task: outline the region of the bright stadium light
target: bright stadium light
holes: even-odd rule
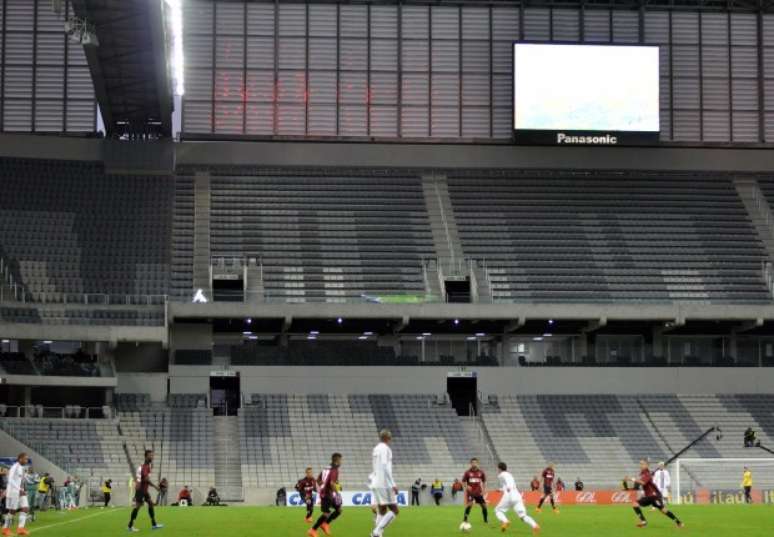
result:
[[[172,45],[170,62],[175,83],[175,94],[180,96],[184,94],[184,63],[183,40],[183,25],[182,4],[183,0],[164,0],[168,7],[168,11],[172,36]]]

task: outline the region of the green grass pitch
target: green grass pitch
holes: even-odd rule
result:
[[[568,506],[557,516],[549,510],[537,515],[532,507],[527,510],[542,525],[544,537],[583,537],[670,536],[771,537],[774,518],[774,505],[715,505],[710,506],[674,506],[675,513],[684,520],[686,527],[680,530],[667,518],[655,511],[644,510],[650,525],[645,529],[635,528],[636,518],[629,506]],[[141,512],[136,525],[140,531],[139,536],[152,534],[156,537],[304,537],[309,526],[303,521],[304,510],[296,508],[244,507],[157,508],[157,520],[167,526],[160,531],[151,531],[146,509]],[[53,512],[40,513],[37,520],[29,526],[31,533],[43,537],[102,537],[125,535],[129,512],[128,507],[103,510],[96,508],[67,513]],[[385,533],[385,537],[445,537],[462,535],[458,529],[462,512],[461,507],[439,507],[405,508]],[[332,537],[368,537],[371,527],[371,513],[366,507],[344,508],[344,513],[332,526]],[[483,525],[479,510],[471,514],[472,536],[500,536],[499,527],[490,520],[490,526]],[[532,536],[529,527],[520,522],[511,511],[512,524],[506,536]]]

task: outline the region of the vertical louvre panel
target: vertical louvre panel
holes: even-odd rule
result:
[[[757,16],[753,14],[737,13],[731,13],[731,45],[756,46],[757,42]]]
[[[489,40],[489,9],[485,8],[463,7],[462,12],[462,38],[465,40]]]
[[[676,110],[674,114],[674,141],[695,141],[700,139],[700,120],[698,111],[684,110]]]
[[[432,37],[434,40],[439,39],[452,39],[457,40],[459,37],[459,9],[455,7],[438,7],[434,6],[432,8]]]
[[[213,29],[214,3],[204,0],[189,0],[182,3],[183,7],[184,31],[186,35],[199,34],[213,34]]]
[[[367,120],[366,107],[363,105],[343,105],[339,107],[339,115],[340,135],[345,136],[365,136],[368,134],[367,125]]]
[[[635,43],[639,42],[639,13],[636,11],[613,11],[613,41],[617,43]]]
[[[312,70],[331,70],[335,71],[337,66],[336,63],[337,57],[336,42],[336,38],[315,38],[313,37],[309,39],[309,68]]]
[[[550,39],[550,11],[546,8],[526,8],[524,11],[524,37],[526,40],[547,41]]]
[[[607,10],[587,9],[584,14],[585,42],[609,42],[611,38],[610,31],[610,12]]]
[[[371,69],[374,71],[397,71],[397,62],[398,58],[397,39],[371,39]]]
[[[703,140],[709,142],[730,142],[730,115],[728,111],[703,111]]]
[[[397,39],[398,33],[398,18],[397,7],[393,6],[373,6],[371,9],[371,39],[378,39],[383,38],[388,39]]]
[[[337,30],[337,13],[335,5],[329,5],[309,4],[309,35],[315,37],[324,37],[335,38]]]
[[[216,10],[216,34],[221,35],[244,35],[244,5],[241,3],[231,3],[219,2],[215,4]]]
[[[490,134],[490,130],[489,126],[490,120],[490,112],[489,108],[464,108],[462,120],[463,122],[461,136],[464,138],[489,138]]]
[[[217,35],[215,41],[216,47],[216,66],[219,68],[243,68],[244,64],[244,46],[245,42],[243,36],[227,36]]]
[[[432,72],[459,72],[459,41],[434,40],[432,43]]]
[[[429,111],[427,107],[417,107],[404,105],[401,112],[401,136],[408,138],[423,138],[429,136]]]
[[[580,31],[579,18],[580,10],[570,9],[554,9],[552,14],[553,18],[553,39],[559,41],[580,41]]]
[[[367,13],[367,7],[354,5],[340,5],[340,32],[342,37],[359,37],[363,38],[367,37],[368,28]]]
[[[489,42],[483,41],[462,41],[462,67],[463,73],[489,73]]]
[[[215,102],[215,127],[214,132],[217,134],[243,134],[243,119],[244,111],[242,102]]]
[[[763,71],[764,77],[764,134],[766,142],[774,142],[774,14],[763,14],[763,30],[761,35],[764,47],[763,54],[764,66]]]
[[[306,9],[304,4],[287,4],[279,3],[279,36],[302,37],[306,35]]]
[[[717,45],[721,45],[728,46],[728,16],[723,13],[702,13],[701,18],[702,41],[704,46]]]
[[[681,12],[674,12],[672,15],[672,35],[673,43],[678,44],[699,44],[699,19],[697,13]]]
[[[318,72],[309,72],[309,104],[335,104],[337,95],[336,86],[336,73],[332,71],[322,71]],[[335,115],[334,117],[334,126],[335,124]]]
[[[398,136],[398,124],[397,120],[398,116],[397,106],[386,106],[376,105],[371,107],[370,112],[370,136],[393,138]]]
[[[198,133],[210,133],[212,129],[212,107],[210,103],[202,102],[197,102],[186,100],[183,106],[183,123],[182,127],[185,132]]]
[[[653,11],[645,13],[644,24],[644,37],[645,43],[652,44],[669,44],[669,14],[666,12]]]
[[[275,32],[275,7],[273,3],[253,3],[247,2],[247,31],[248,35],[257,36],[274,36]]]
[[[274,105],[248,102],[246,106],[245,117],[246,128],[245,133],[249,135],[271,135],[274,131]]]
[[[312,136],[336,136],[336,107],[334,103],[330,105],[310,105],[309,109],[308,124],[308,134]]]

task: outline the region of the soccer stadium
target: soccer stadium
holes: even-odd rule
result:
[[[471,535],[760,537],[771,535],[774,504],[774,0],[0,0],[0,521],[2,536],[99,537],[156,531],[169,537],[440,537]]]

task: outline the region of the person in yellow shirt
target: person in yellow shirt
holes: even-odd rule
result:
[[[753,484],[752,474],[749,468],[745,466],[743,470],[743,478],[741,483],[744,493],[745,503],[751,504],[752,502],[751,492]]]
[[[110,504],[112,492],[112,480],[108,479],[102,484],[101,490],[103,494],[104,500],[104,507],[102,508],[107,508]]]

